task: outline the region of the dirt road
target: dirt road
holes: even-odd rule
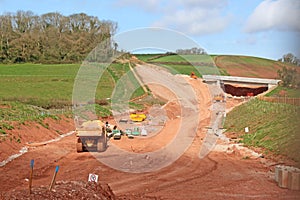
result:
[[[243,156],[237,152],[233,152],[229,153],[217,151],[211,151],[204,159],[199,159],[199,152],[207,131],[205,127],[209,126],[211,114],[209,108],[211,104],[210,96],[207,86],[200,79],[196,80],[192,80],[186,79],[190,85],[194,88],[196,94],[201,115],[199,115],[199,125],[192,143],[182,156],[174,162],[163,168],[156,171],[144,173],[129,173],[113,169],[101,163],[97,158],[102,157],[101,153],[77,153],[75,149],[75,134],[71,135],[64,138],[59,141],[29,149],[27,153],[0,168],[0,180],[1,184],[0,191],[2,193],[16,189],[23,189],[28,187],[29,169],[29,164],[31,159],[35,159],[33,187],[43,185],[49,185],[56,165],[61,166],[57,176],[57,181],[70,181],[74,180],[87,181],[89,173],[93,173],[98,174],[101,182],[105,182],[109,184],[113,191],[119,199],[240,199],[299,199],[300,192],[290,191],[286,189],[282,189],[277,186],[273,178],[273,167],[268,166],[263,158],[249,159],[243,159]],[[110,141],[110,146],[116,145],[128,151],[135,151],[135,153],[144,153],[159,149],[164,146],[175,137],[174,133],[182,119],[176,117],[180,110],[180,105],[176,102],[165,107],[167,113],[169,118],[165,127],[162,132],[155,136],[147,139],[143,138],[136,138],[130,141],[126,138],[116,141]],[[157,95],[164,93],[165,88],[157,86],[154,87]],[[71,120],[64,126],[72,126]],[[173,98],[171,92],[169,98]]]

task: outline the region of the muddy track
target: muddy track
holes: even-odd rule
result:
[[[151,190],[151,189],[146,193],[155,193],[170,187],[182,184],[185,184],[197,179],[199,180],[203,178],[208,175],[214,171],[218,168],[218,163],[212,159],[208,156],[207,159],[213,163],[213,166],[212,166],[204,171],[199,171],[199,167],[202,165],[196,164],[191,164],[191,166],[185,166],[180,169],[180,171],[176,171],[176,173],[174,174],[167,174],[166,176],[170,178],[171,177],[184,177],[178,180],[175,180],[169,183],[159,185],[159,187]]]

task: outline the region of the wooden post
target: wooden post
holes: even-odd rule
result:
[[[32,182],[33,174],[34,160],[32,159],[30,163],[30,169],[29,184],[29,194],[31,194]]]
[[[51,183],[49,187],[49,191],[51,191],[53,186],[55,182],[56,176],[58,172],[59,168],[59,166],[56,166],[56,168],[52,179]]]

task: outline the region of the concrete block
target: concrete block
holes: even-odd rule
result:
[[[291,190],[300,190],[300,169],[294,167],[288,166],[279,165],[275,166],[275,180],[278,184],[279,187],[283,188],[287,188]]]
[[[278,186],[282,188],[287,188],[288,184],[288,169],[283,167],[279,169],[278,174]]]
[[[298,171],[289,171],[288,174],[288,189],[293,190],[300,190],[300,172]]]
[[[279,170],[283,169],[282,168],[282,166],[281,165],[277,165],[276,167],[275,165],[275,180],[278,184],[279,178]]]

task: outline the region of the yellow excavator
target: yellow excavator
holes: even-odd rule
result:
[[[225,96],[222,94],[217,94],[219,95],[214,95],[213,100],[215,102],[225,102]]]
[[[146,115],[145,114],[141,114],[134,113],[130,114],[130,119],[134,122],[141,122],[145,120],[146,119]]]
[[[190,78],[197,79],[198,78],[193,71],[192,73],[191,71]]]

